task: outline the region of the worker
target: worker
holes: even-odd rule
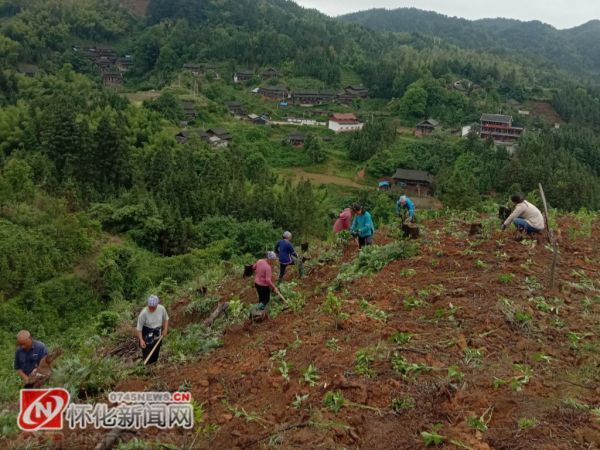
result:
[[[292,233],[286,230],[283,234],[282,239],[277,242],[275,248],[275,252],[279,259],[280,267],[278,283],[282,282],[286,272],[287,266],[295,264],[298,257],[293,246],[291,242],[292,238]]]
[[[168,330],[169,316],[164,306],[159,304],[160,300],[156,295],[149,295],[147,299],[147,306],[141,312],[138,317],[137,324],[137,332],[144,362],[151,352],[152,355],[146,364],[154,364],[158,359],[162,340],[167,336]],[[156,347],[156,350],[152,350]]]
[[[47,347],[40,341],[34,340],[28,330],[20,330],[16,337],[17,349],[15,354],[14,367],[19,377],[23,380],[25,389],[34,388],[35,378],[35,371],[48,355]]]
[[[276,253],[269,251],[264,259],[259,259],[252,267],[255,272],[255,287],[258,295],[259,303],[256,307],[260,310],[264,310],[269,302],[271,289],[278,295],[281,295],[278,289],[272,281],[272,269],[271,264],[278,259]]]
[[[351,234],[358,237],[359,248],[363,248],[365,246],[372,245],[373,242],[374,226],[370,213],[362,206],[357,204],[353,206],[354,218],[351,227]]]
[[[336,233],[350,229],[352,221],[352,209],[348,207],[343,210],[339,215],[333,226],[333,231]]]
[[[511,196],[511,200],[514,204],[514,208],[512,212],[502,225],[502,230],[505,230],[512,222],[520,232],[524,232],[528,235],[538,233],[545,228],[545,223],[544,218],[540,210],[536,206],[525,200],[522,194],[515,194]]]
[[[408,219],[409,223],[415,223],[415,207],[414,203],[410,198],[405,195],[401,195],[399,199],[396,204],[396,211],[398,215],[402,215],[404,217],[404,213],[408,211]],[[403,220],[404,223],[404,218]]]

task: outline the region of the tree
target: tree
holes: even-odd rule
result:
[[[409,86],[401,100],[399,110],[401,117],[406,120],[413,121],[419,120],[425,118],[427,104],[428,94],[426,90],[422,86],[422,82],[416,82]]]
[[[312,135],[307,135],[304,148],[311,161],[316,164],[324,162],[326,159],[326,154],[322,148],[320,140],[316,137]]]

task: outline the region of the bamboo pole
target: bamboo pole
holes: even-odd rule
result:
[[[540,182],[539,185],[539,189],[542,200],[543,201],[545,221],[547,235],[552,247],[552,253],[553,251],[552,259],[550,267],[550,274],[549,289],[551,290],[554,288],[555,276],[558,254],[558,246],[554,234],[550,228],[549,220],[549,216],[547,203],[544,191]]]

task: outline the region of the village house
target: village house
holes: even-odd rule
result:
[[[241,103],[236,101],[231,101],[233,102],[228,102],[227,101],[226,106],[229,112],[236,117],[242,117],[246,115],[246,112],[244,107]]]
[[[287,88],[280,86],[261,86],[258,90],[258,94],[264,97],[280,101],[284,101],[288,99],[289,95]]]
[[[228,146],[231,140],[231,137],[227,131],[222,129],[214,129],[209,131],[197,130],[187,130],[187,129],[179,132],[175,137],[176,141],[180,144],[185,144],[191,139],[196,138],[201,141],[208,143],[211,146],[217,148],[223,148]],[[215,132],[217,130],[224,132],[220,138]]]
[[[339,93],[337,98],[340,103],[348,105],[352,104],[353,101],[357,99],[369,99],[368,89],[360,85],[349,85],[344,88],[343,92]]]
[[[220,74],[219,69],[216,65],[209,63],[205,63],[207,64],[202,64],[202,69],[205,76],[208,76],[218,80],[219,78],[220,80]]]
[[[123,75],[119,72],[106,72],[102,74],[102,80],[103,86],[111,88],[122,86],[123,82]]]
[[[239,70],[241,71],[236,71],[234,75],[234,83],[244,83],[253,79],[255,75],[254,71],[248,70]]]
[[[209,129],[206,132],[210,139],[215,137],[219,139],[228,143],[232,141],[232,136],[229,131],[223,128],[220,127]]]
[[[430,135],[439,128],[439,122],[433,119],[430,119],[423,121],[416,125],[415,131],[415,135],[418,136]]]
[[[296,132],[288,134],[287,143],[294,146],[295,147],[300,147],[304,146],[305,142],[305,138],[304,134],[297,132]]]
[[[130,55],[125,55],[125,57],[119,58],[116,61],[116,67],[120,72],[124,73],[130,71],[133,66],[133,57]]]
[[[197,115],[197,111],[195,103],[190,101],[184,101],[180,103],[180,105],[186,118],[186,119],[191,120],[193,121],[196,117]]]
[[[262,115],[260,116],[256,114],[250,114],[249,113],[248,118],[253,124],[258,125],[265,125],[267,124],[269,119],[266,116]]]
[[[37,66],[32,64],[18,64],[18,72],[28,77],[33,77],[37,74],[39,70]]]
[[[434,178],[430,173],[423,171],[402,169],[398,168],[392,177],[395,187],[399,188],[408,193],[419,196],[429,195],[433,194]]]
[[[329,124],[328,128],[332,130],[337,133],[344,132],[351,132],[358,131],[362,129],[364,125],[353,113],[336,113],[331,116],[329,120]]]
[[[268,68],[262,71],[260,75],[262,80],[266,80],[280,77],[280,73],[275,69],[271,67]]]
[[[187,71],[193,75],[193,76],[197,77],[203,74],[204,73],[203,68],[201,64],[191,63],[187,63],[183,65],[183,69]]]
[[[306,90],[293,90],[290,96],[293,104],[305,106],[320,105],[320,104],[332,102],[336,97],[336,93],[332,91]]]
[[[512,116],[497,114],[482,114],[480,121],[480,136],[484,139],[491,137],[494,141],[505,142],[513,142],[519,139],[524,130],[523,128],[512,126]]]

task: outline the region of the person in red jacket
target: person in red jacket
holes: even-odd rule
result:
[[[352,220],[352,208],[345,208],[340,214],[333,226],[333,232],[338,233],[345,230],[349,230],[351,226]]]
[[[259,302],[258,309],[263,310],[265,309],[270,300],[271,288],[277,295],[281,295],[278,289],[272,281],[272,265],[278,258],[274,252],[270,251],[266,254],[266,258],[260,259],[252,266],[255,272],[255,287],[257,291]]]

